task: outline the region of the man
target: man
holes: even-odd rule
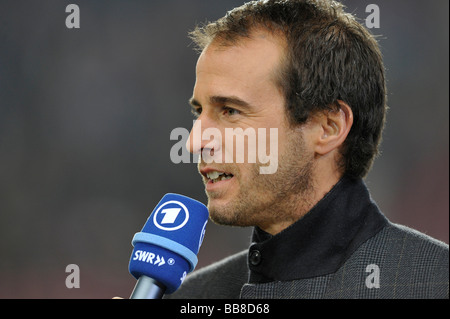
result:
[[[191,105],[198,118],[192,130],[188,145],[191,152],[202,155],[198,169],[204,180],[211,219],[218,224],[236,226],[255,226],[250,249],[190,274],[172,298],[448,298],[448,246],[414,230],[390,223],[371,199],[363,180],[377,154],[385,118],[386,100],[384,67],[378,45],[372,36],[335,1],[307,0],[269,1],[251,2],[233,10],[217,21],[196,29],[191,35],[201,51],[196,68],[196,80]],[[243,163],[223,160],[230,152],[236,160],[236,152],[229,138],[198,139],[193,132],[217,129],[224,137],[227,129],[254,129],[267,135],[257,135],[258,141],[265,138],[267,148],[271,132],[277,132],[277,170],[269,174],[262,174],[260,169],[266,165],[260,161]],[[251,153],[248,141],[245,152]]]

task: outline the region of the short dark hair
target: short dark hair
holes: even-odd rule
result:
[[[340,150],[342,157],[340,165],[346,175],[353,177],[365,177],[372,165],[374,159],[378,153],[387,110],[386,97],[385,71],[380,50],[374,36],[350,14],[345,12],[342,4],[335,1],[319,0],[268,0],[264,1],[252,1],[230,11],[221,19],[198,27],[189,34],[200,50],[204,50],[213,40],[228,45],[232,45],[244,37],[249,37],[252,31],[263,28],[275,34],[282,34],[287,41],[287,50],[277,77],[277,83],[285,94],[287,114],[292,125],[304,124],[313,113],[320,111],[331,111],[339,109],[339,100],[348,104],[352,110],[354,118],[353,126]]]

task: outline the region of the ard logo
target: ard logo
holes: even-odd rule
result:
[[[182,203],[178,201],[167,201],[160,206],[156,211],[153,216],[153,221],[155,226],[162,230],[169,231],[174,231],[180,229],[185,226],[189,219],[189,212],[186,206]]]

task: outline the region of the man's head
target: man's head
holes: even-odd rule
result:
[[[201,51],[212,43],[225,47],[236,45],[245,38],[249,38],[254,31],[263,29],[284,41],[286,46],[282,60],[276,73],[276,81],[286,100],[286,112],[292,125],[304,124],[311,116],[318,112],[339,110],[341,101],[348,105],[354,114],[353,126],[340,150],[342,155],[339,164],[344,174],[353,177],[365,177],[369,171],[374,159],[377,155],[385,119],[386,108],[386,94],[384,68],[380,51],[374,37],[351,15],[343,11],[343,6],[336,1],[320,0],[290,0],[282,1],[271,0],[267,1],[252,1],[227,13],[227,15],[217,21],[195,29],[190,35]]]
[[[273,234],[287,227],[309,210],[344,174],[359,178],[366,174],[377,151],[384,119],[385,107],[384,76],[380,54],[375,41],[352,17],[345,14],[336,2],[305,0],[251,2],[230,12],[222,19],[195,30],[191,35],[202,51],[196,69],[197,79],[191,103],[198,117],[188,144],[191,152],[204,154],[233,153],[232,142],[214,138],[195,144],[192,137],[195,127],[201,125],[203,132],[212,127],[223,133],[230,128],[266,129],[266,136],[258,136],[269,144],[271,128],[277,129],[278,170],[273,174],[265,175],[258,173],[262,163],[218,163],[207,164],[203,157],[198,169],[203,176],[209,201],[208,205],[212,219],[221,224],[248,226],[256,225]]]

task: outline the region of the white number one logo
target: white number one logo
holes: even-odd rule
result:
[[[168,209],[163,209],[160,214],[164,214],[164,216],[161,222],[161,224],[173,224],[175,221],[178,215],[181,210],[181,208],[166,208]]]

